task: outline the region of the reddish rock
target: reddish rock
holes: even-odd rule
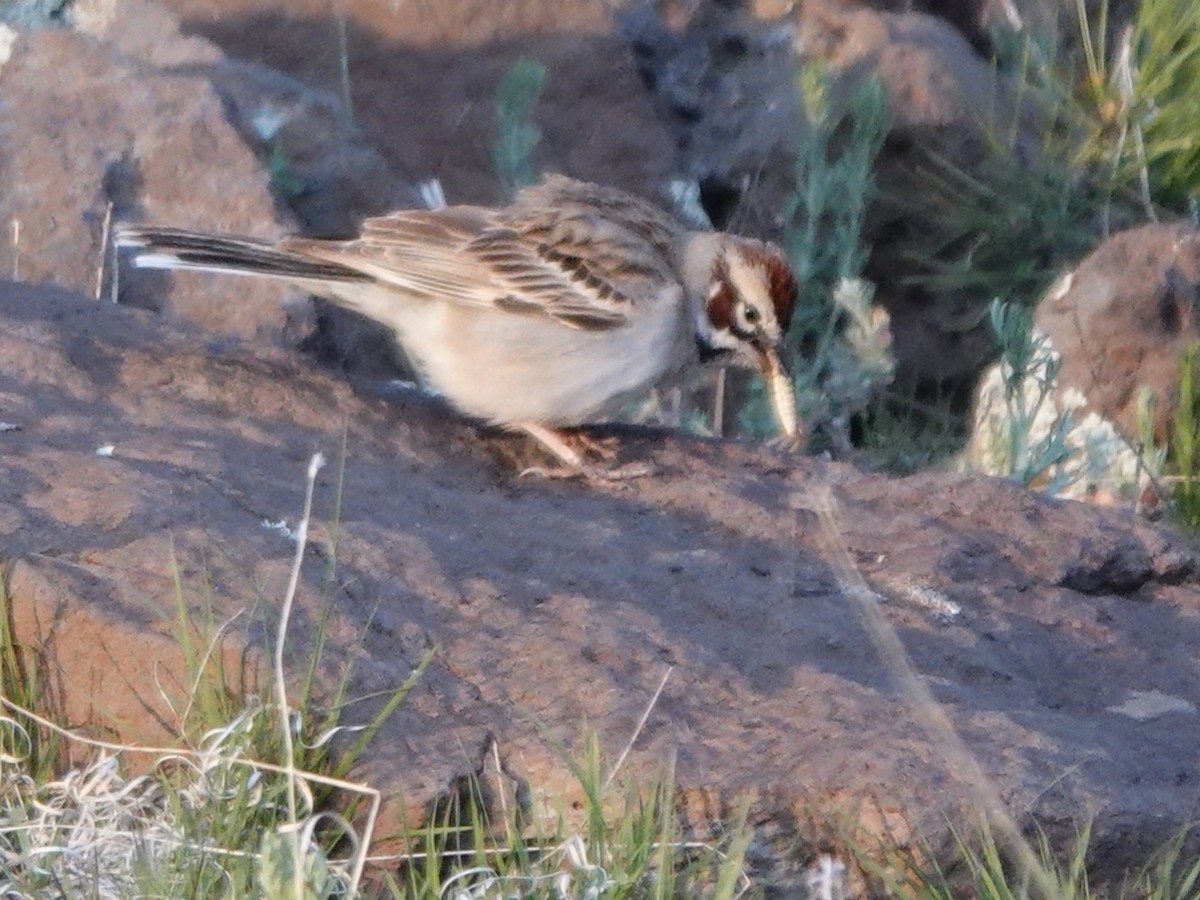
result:
[[[1200,318],[1196,314],[1200,288],[1200,233],[1189,223],[1150,224],[1111,236],[1072,270],[1037,310],[1036,322],[1062,355],[1061,381],[1081,390],[1091,409],[1118,425],[1128,439],[1138,441],[1138,394],[1145,388],[1154,395],[1157,413],[1156,430],[1159,441],[1166,441],[1169,420],[1177,402],[1181,360],[1189,348],[1200,339]]]
[[[846,818],[894,843],[919,832],[938,849],[980,800],[970,761],[1011,812],[1068,842],[1086,818],[1108,873],[1118,874],[1193,819],[1187,786],[1199,780],[1200,696],[1190,663],[1200,632],[1196,553],[1190,543],[1128,515],[1043,499],[1005,482],[937,474],[894,480],[744,444],[700,441],[645,429],[613,429],[623,458],[654,460],[664,476],[603,487],[515,479],[537,449],[478,429],[414,394],[382,400],[263,340],[215,339],[216,333],[277,336],[281,315],[271,287],[194,278],[142,283],[143,298],[179,314],[174,321],[39,285],[0,283],[0,419],[21,429],[0,431],[0,552],[18,638],[47,656],[64,720],[104,736],[161,743],[176,737],[187,678],[172,630],[178,570],[191,615],[229,623],[221,649],[232,671],[248,655],[247,691],[286,582],[294,545],[264,521],[296,520],[311,452],[345,460],[319,474],[314,528],[289,636],[289,669],[301,672],[320,626],[328,639],[317,682],[326,690],[352,665],[346,723],[365,723],[433,646],[437,658],[374,742],[356,774],[387,794],[381,834],[448,799],[464,776],[479,773],[493,738],[510,777],[533,788],[536,815],[567,809],[579,790],[557,746],[574,749],[585,717],[611,755],[623,748],[667,666],[675,669],[625,769],[646,776],[675,754],[682,806],[697,827],[725,818],[743,794],[752,796],[758,858],[784,897],[797,895],[796,866]],[[253,124],[263,103],[281,103],[321,141],[288,145],[317,172],[337,142],[357,140],[329,102],[340,78],[337,22],[314,0],[279,9],[276,0],[172,1],[191,36],[161,43],[174,24],[149,14],[99,41],[65,33],[21,37],[12,61],[0,69],[0,217],[22,217],[21,273],[89,290],[107,200],[149,219],[266,234],[277,228],[263,170],[224,117]],[[444,19],[480,1],[462,0],[422,19],[424,5],[358,0],[346,30],[354,113],[394,173],[441,173],[451,199],[494,200],[497,187],[489,169],[493,88],[514,58],[529,54],[549,64],[541,164],[655,195],[671,165],[671,143],[636,89],[632,62],[592,5],[523,0],[489,24],[478,18],[454,42]],[[954,73],[966,44],[923,18],[855,18],[827,52],[857,71],[867,60],[899,67],[891,89],[914,101],[904,126],[971,147],[955,117],[980,96]],[[966,745],[958,757],[873,639],[873,614],[881,614]],[[226,66],[199,35],[328,90],[323,100],[260,70]],[[1186,333],[1191,262],[1171,300]],[[827,496],[850,561],[822,531]],[[918,63],[897,63],[889,40],[905,34]],[[345,210],[373,195],[351,173]],[[374,157],[349,155],[342,173],[369,172]],[[854,572],[878,594],[864,606],[854,597]],[[0,271],[11,271],[10,244],[0,240]]]
[[[543,135],[536,157],[539,168],[620,186],[654,198],[661,197],[671,164],[671,142],[640,88],[629,50],[611,28],[611,4],[603,0],[581,0],[565,4],[552,0],[522,0],[497,5],[489,0],[441,0],[433,6],[386,0],[348,0],[344,43],[353,115],[369,142],[402,178],[417,180],[438,175],[450,202],[496,202],[502,195],[490,161],[495,134],[494,94],[504,74],[521,56],[541,61],[549,70],[545,90],[533,116]],[[340,97],[343,88],[340,25],[323,0],[281,4],[272,0],[166,0],[189,32],[204,35],[233,58],[258,62]]]
[[[23,32],[0,73],[0,216],[5,236],[0,242],[0,272],[31,282],[52,282],[92,295],[104,260],[105,220],[110,203],[113,217],[206,226],[267,236],[279,230],[266,172],[226,119],[222,103],[205,79],[178,74],[156,74],[104,43],[70,30]],[[288,320],[282,303],[285,290],[270,283],[243,283],[213,291],[213,281],[202,277],[176,281],[155,274],[130,283],[120,299],[204,324],[210,332],[259,337],[279,343]],[[100,294],[106,300],[110,297],[110,264]]]
[[[788,891],[823,818],[866,808],[862,829],[922,835],[942,847],[948,820],[961,826],[978,789],[907,691],[892,658],[878,655],[847,569],[823,532],[819,510],[829,495],[850,560],[879,596],[866,608],[881,613],[1007,809],[1068,840],[1084,818],[1115,872],[1192,820],[1186,785],[1197,780],[1200,694],[1188,660],[1200,634],[1196,560],[1188,544],[1133,517],[1045,499],[1001,481],[934,474],[895,480],[741,444],[699,441],[645,430],[617,430],[622,458],[655,460],[666,475],[607,487],[517,480],[505,455],[534,453],[524,443],[497,439],[412,396],[388,403],[362,394],[290,356],[226,341],[214,348],[196,330],[45,288],[0,283],[0,411],[22,430],[0,432],[0,541],[19,638],[46,652],[68,722],[114,737],[168,740],[185,679],[171,636],[177,566],[191,613],[229,622],[223,650],[233,661],[273,628],[294,546],[264,520],[296,522],[308,457],[316,449],[345,460],[319,474],[314,529],[289,638],[291,671],[301,672],[325,608],[332,606],[318,685],[333,685],[351,663],[350,696],[370,698],[345,710],[346,722],[367,722],[387,689],[401,683],[431,646],[437,658],[376,739],[357,773],[389,798],[381,834],[400,818],[415,820],[483,762],[493,737],[508,772],[534,789],[536,814],[567,808],[579,790],[554,743],[574,748],[585,717],[612,755],[624,746],[668,665],[675,671],[634,747],[626,772],[648,774],[676,754],[678,784],[694,822],[728,813],[745,791],[754,797],[763,857]]]

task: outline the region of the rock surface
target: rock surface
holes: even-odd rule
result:
[[[896,480],[750,446],[620,430],[622,457],[655,460],[667,474],[607,488],[517,480],[511,457],[528,462],[534,449],[481,431],[413,397],[384,402],[276,351],[211,340],[194,330],[52,289],[0,284],[0,415],[22,430],[0,432],[0,547],[19,636],[47,652],[67,721],[121,739],[171,739],[184,678],[171,630],[178,565],[187,604],[229,623],[223,652],[234,660],[272,629],[294,546],[265,520],[296,522],[308,456],[318,449],[341,461],[319,475],[314,530],[289,638],[293,671],[301,670],[324,607],[332,606],[321,683],[329,686],[352,663],[351,696],[376,696],[347,710],[348,721],[367,721],[382,691],[403,682],[430,646],[438,655],[355,774],[386,791],[388,822],[417,819],[463,775],[479,770],[493,739],[508,770],[532,786],[539,815],[578,791],[555,743],[574,749],[584,717],[612,755],[624,746],[668,666],[674,672],[636,743],[626,771],[646,775],[675,753],[685,806],[701,821],[751,792],[771,863],[785,872],[802,825],[868,803],[859,825],[868,832],[945,838],[945,815],[961,816],[977,790],[904,689],[894,660],[879,653],[816,511],[828,493],[852,563],[879,594],[878,607],[1007,808],[1054,831],[1091,814],[1096,845],[1115,848],[1108,865],[1128,863],[1190,819],[1200,721],[1194,646],[1200,638],[1200,596],[1192,547],[1130,516],[1047,500],[1004,482],[933,474]]]
[[[1188,349],[1200,339],[1200,319],[1197,315],[1197,302],[1200,297],[1200,233],[1188,223],[1148,225],[1114,235],[1079,263],[1038,307],[1036,325],[1046,332],[1063,358],[1061,380],[1081,390],[1093,410],[1118,425],[1129,441],[1138,441],[1138,396],[1145,389],[1155,398],[1155,436],[1161,444],[1167,440],[1168,423],[1177,403],[1181,362]]]
[[[5,237],[0,242],[0,274],[31,282],[49,282],[109,298],[112,272],[106,246],[106,221],[111,217],[217,228],[264,236],[278,232],[277,214],[266,171],[226,118],[221,101],[204,78],[153,71],[110,46],[74,31],[54,29],[21,33],[0,73],[0,218]],[[215,304],[207,277],[176,281],[152,273],[123,288],[122,300],[201,323],[214,333],[254,336],[280,344],[288,324],[281,287],[269,283],[241,284],[238,302]],[[204,58],[204,49],[192,46],[187,58]]]
[[[188,681],[175,635],[177,571],[191,617],[227,623],[220,653],[251,691],[286,582],[294,544],[269,522],[296,522],[309,455],[319,449],[336,461],[318,476],[315,522],[289,637],[291,672],[301,672],[328,609],[319,683],[326,692],[350,670],[348,722],[365,722],[433,647],[437,655],[355,773],[388,796],[380,834],[420,820],[496,749],[511,777],[531,788],[535,814],[555,814],[579,794],[559,746],[575,752],[585,717],[611,757],[626,745],[668,667],[672,673],[624,769],[646,777],[675,755],[683,809],[700,830],[752,795],[757,861],[782,898],[797,896],[799,871],[848,818],[865,834],[944,845],[947,821],[966,823],[988,787],[1022,823],[1037,822],[1065,840],[1091,815],[1094,847],[1111,875],[1191,822],[1200,728],[1195,647],[1200,636],[1197,554],[1188,542],[1126,514],[1047,500],[1005,482],[935,474],[896,480],[750,445],[704,441],[643,429],[613,429],[623,460],[653,459],[665,475],[608,487],[517,480],[515,471],[541,459],[527,443],[478,429],[413,393],[384,399],[367,384],[340,380],[280,346],[285,320],[275,288],[198,279],[141,282],[143,301],[175,319],[90,300],[106,205],[152,220],[268,234],[281,226],[260,158],[240,141],[264,98],[320,119],[327,147],[356,139],[329,107],[285,80],[224,63],[213,43],[338,92],[338,32],[324,2],[170,0],[185,16],[186,39],[151,13],[102,42],[61,31],[22,36],[0,74],[0,221],[22,220],[20,243],[0,241],[0,271],[73,289],[0,281],[0,423],[0,479],[0,559],[19,639],[46,655],[62,720],[105,737],[160,743],[177,737]],[[672,144],[637,87],[632,62],[596,4],[526,0],[449,41],[446,20],[412,13],[424,5],[360,0],[347,28],[354,112],[393,173],[442,175],[451,200],[495,200],[488,160],[494,84],[515,58],[530,54],[550,65],[541,164],[657,195],[671,166]],[[905,681],[905,661],[881,649],[880,635],[894,634],[965,744],[959,756]],[[350,154],[349,171],[384,180],[375,157]],[[1186,289],[1174,298],[1182,335],[1190,325]],[[854,587],[860,574],[878,596],[864,605]],[[443,16],[474,9],[479,0],[437,6]]]
[[[348,0],[343,45],[340,23],[324,0],[300,0],[283,4],[273,0],[163,0],[182,19],[184,32],[205,36],[232,57],[261,63],[335,95],[342,95],[342,45],[345,51],[351,106],[369,142],[403,178],[440,177],[450,203],[493,203],[502,197],[490,162],[496,127],[493,97],[503,75],[521,56],[538,60],[548,68],[545,89],[533,116],[542,136],[535,161],[543,171],[556,171],[661,197],[672,165],[670,139],[640,87],[628,48],[611,29],[611,5],[603,0],[520,0],[497,5],[488,0],[439,0],[438,4],[395,3],[390,0]]]

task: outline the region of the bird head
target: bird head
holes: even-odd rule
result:
[[[783,359],[783,339],[789,325],[799,289],[788,259],[779,248],[764,242],[721,234],[694,234],[684,271],[690,286],[701,301],[695,310],[696,340],[703,361],[758,368],[767,386],[780,429],[790,437],[797,435],[798,427],[793,383]]]

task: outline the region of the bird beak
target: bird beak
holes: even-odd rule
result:
[[[776,348],[768,346],[759,348],[759,359],[763,378],[769,391],[777,420],[781,430],[787,437],[795,437],[799,432],[794,386],[791,376],[784,365]]]

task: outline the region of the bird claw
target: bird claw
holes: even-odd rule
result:
[[[563,480],[583,477],[584,473],[583,469],[567,466],[556,467],[536,466],[524,468],[518,475],[518,479],[533,478],[538,478],[550,480]]]
[[[619,444],[615,439],[597,440],[579,432],[568,435],[535,423],[522,423],[519,427],[535,440],[563,465],[552,467],[534,466],[524,469],[519,477],[536,477],[555,480],[576,478],[593,482],[614,482],[652,475],[659,471],[652,464],[640,463],[618,466],[614,464]],[[594,465],[586,460],[584,453],[593,455],[601,459],[601,464]],[[583,449],[583,454],[572,443]]]
[[[518,477],[523,479],[527,477],[554,480],[581,479],[587,481],[613,483],[644,477],[649,477],[659,473],[659,469],[651,464],[635,463],[622,466],[606,467],[589,465],[550,467],[537,466],[529,467],[521,471]]]
[[[657,476],[661,472],[658,467],[649,463],[632,463],[622,466],[596,469],[590,476],[603,480],[613,482],[629,480],[645,477]]]

